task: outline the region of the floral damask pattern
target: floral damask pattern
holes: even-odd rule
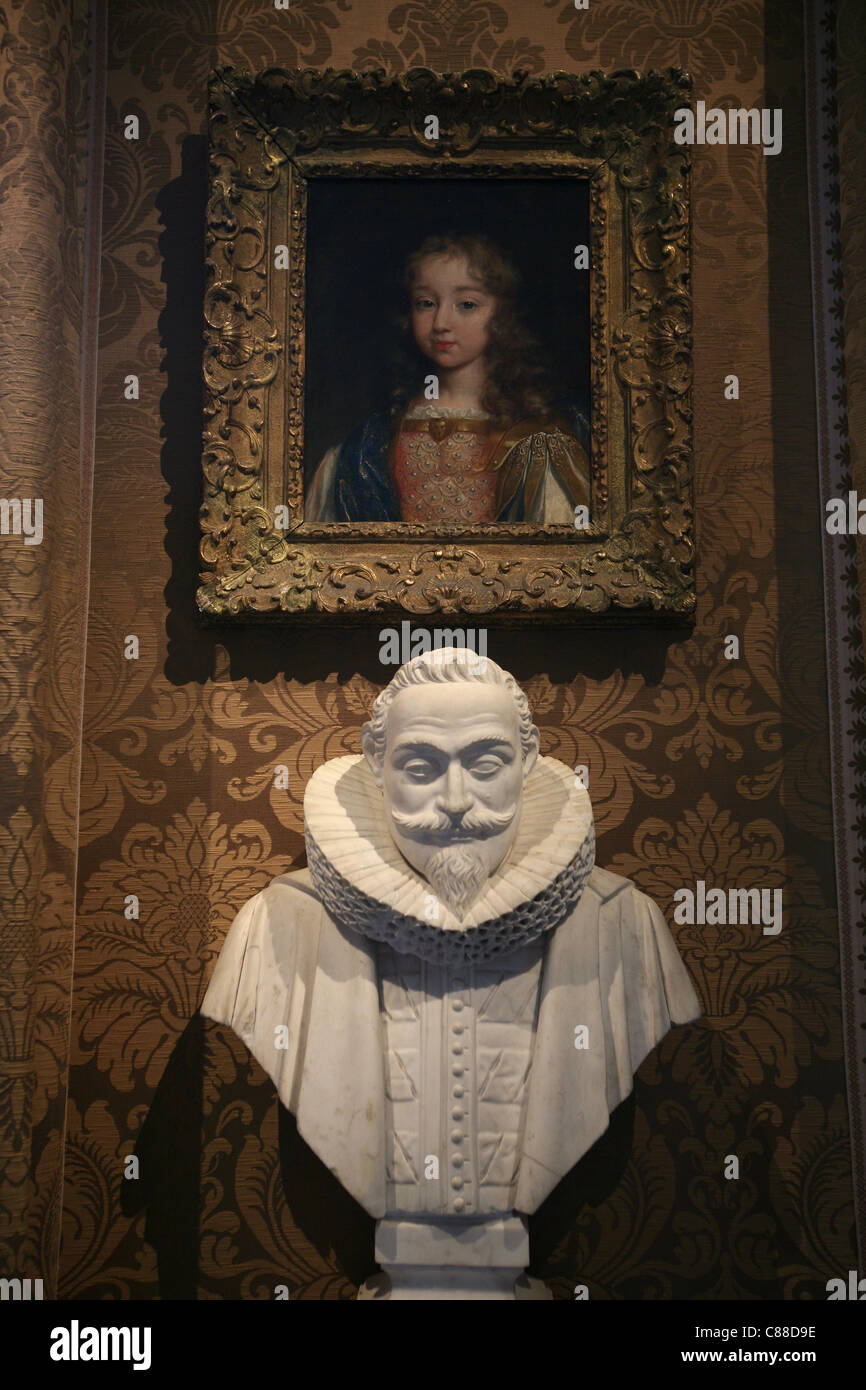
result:
[[[17,0],[3,7],[0,49],[0,297],[4,310],[0,319],[0,495],[43,507],[42,541],[32,546],[3,526],[0,589],[0,984],[3,993],[0,1029],[0,1269],[3,1275],[43,1279],[46,1298],[55,1292],[59,1250],[59,1206],[74,911],[74,843],[54,841],[46,822],[47,782],[54,759],[77,754],[77,729],[70,743],[65,720],[46,691],[62,635],[70,637],[65,653],[75,703],[79,708],[83,686],[85,525],[90,499],[92,457],[83,422],[94,352],[82,334],[84,234],[88,204],[86,150],[88,53],[85,5]]]
[[[27,1159],[30,1135],[49,1118],[55,1119],[63,1078],[57,1062],[66,1055],[69,972],[72,954],[69,927],[73,897],[67,879],[47,866],[42,832],[22,805],[0,829],[0,861],[9,866],[9,874],[0,881],[0,919],[4,923],[0,943],[0,1031],[5,1065],[0,1073],[0,1182],[4,1191],[0,1225],[0,1239],[11,1239],[37,1189],[32,1184]],[[55,1133],[48,1140],[57,1162],[59,1145]],[[38,1012],[33,1007],[35,996],[39,1002]]]
[[[208,813],[204,804],[195,798],[185,813],[177,813],[163,831],[151,824],[137,824],[124,836],[119,859],[104,861],[88,883],[81,905],[82,941],[76,970],[84,1018],[78,1039],[78,1063],[92,1058],[100,1071],[108,1072],[114,1090],[127,1091],[140,1071],[148,1087],[157,1085],[172,1047],[201,1002],[206,974],[216,957],[232,919],[244,900],[289,867],[285,859],[271,854],[271,837],[259,823],[247,820],[227,827],[217,812]]]
[[[234,776],[227,781],[228,794],[240,802],[252,802],[265,795],[278,822],[290,829],[301,831],[303,791],[313,771],[328,759],[360,751],[360,730],[378,691],[367,685],[330,686],[322,682],[302,690],[293,683],[274,682],[255,691],[259,706],[242,696],[236,688],[216,687],[207,701],[208,712],[217,728],[240,733],[258,760],[246,777]],[[275,768],[286,768],[288,788],[275,775]]]
[[[340,14],[350,10],[350,0],[308,0],[287,5],[274,14],[274,8],[254,0],[188,0],[182,6],[167,0],[135,0],[125,6],[125,13],[111,29],[111,60],[114,68],[123,68],[140,78],[148,92],[164,93],[166,82],[183,91],[194,110],[204,105],[208,72],[225,60],[225,54],[231,51],[235,63],[255,70],[271,66],[327,66],[332,57],[332,33],[340,25]]]
[[[653,816],[636,830],[633,852],[615,855],[609,862],[610,869],[634,880],[640,888],[661,905],[673,923],[676,891],[704,882],[706,891],[735,888],[781,894],[781,932],[767,937],[762,929],[775,923],[696,923],[672,927],[702,1005],[700,1025],[675,1033],[666,1048],[674,1076],[691,1085],[701,1078],[693,1101],[708,1118],[708,1131],[720,1126],[719,1143],[734,1137],[727,1123],[746,1102],[750,1087],[761,1087],[764,1093],[795,1086],[800,1070],[814,1059],[833,1055],[838,1043],[838,961],[831,935],[833,914],[823,903],[819,887],[809,863],[789,860],[780,828],[765,818],[740,825],[707,794],[674,825]]]
[[[853,1205],[847,1198],[850,1183],[849,1134],[844,1096],[838,1094],[826,1109],[817,1097],[807,1095],[802,1100],[791,1131],[786,1133],[781,1126],[781,1113],[775,1120],[778,1131],[770,1173],[774,1208],[778,1213],[780,1224],[789,1237],[791,1251],[798,1254],[782,1263],[786,1298],[823,1297],[825,1289],[814,1290],[814,1269],[832,1268],[838,1243],[853,1225]],[[802,1137],[799,1143],[793,1140],[792,1133]],[[839,1193],[847,1195],[840,1203]]]
[[[118,1249],[129,1234],[129,1222],[123,1218],[121,1208],[124,1158],[131,1148],[125,1129],[126,1111],[120,1118],[105,1100],[93,1101],[82,1115],[75,1101],[70,1099],[68,1116],[69,1134],[65,1157],[65,1181],[76,1194],[73,1220],[65,1222],[62,1297],[77,1286],[99,1288],[99,1297],[130,1299],[135,1284],[156,1279],[156,1261],[152,1246],[143,1239],[144,1216],[136,1221],[134,1264],[118,1256]],[[133,1133],[137,1132],[143,1116],[134,1116]]]
[[[82,845],[114,829],[127,796],[143,804],[154,804],[165,796],[165,783],[140,776],[135,769],[135,756],[145,748],[144,720],[123,719],[127,707],[155,681],[155,630],[150,614],[138,612],[131,630],[139,638],[140,654],[136,660],[118,659],[118,638],[99,613],[93,615],[88,634],[88,663],[92,674],[91,699],[84,716],[81,753],[86,771],[82,774],[83,794],[79,803],[78,759],[71,751],[53,762],[46,777],[50,796],[46,814],[51,831],[60,844],[71,844],[77,828],[77,844]],[[71,741],[79,714],[74,702],[73,668],[67,649],[72,633],[65,641],[62,633],[49,672],[49,695],[55,710],[62,713]],[[171,725],[163,705],[160,727],[164,733]],[[116,741],[120,756],[115,756],[106,745]],[[180,695],[181,708],[189,701]]]
[[[544,66],[544,52],[541,44],[524,35],[511,32],[508,7],[489,0],[437,0],[427,4],[421,0],[409,0],[396,6],[387,15],[387,27],[395,36],[393,40],[372,39],[353,51],[353,67],[378,66],[396,74],[408,67],[421,65],[440,71],[455,71],[483,66],[506,72],[519,68],[531,72],[541,71]],[[538,18],[526,22],[530,29]]]
[[[201,1247],[201,1277],[209,1297],[224,1297],[227,1270],[233,1282],[240,1281],[240,1298],[270,1301],[281,1286],[293,1301],[354,1298],[355,1289],[297,1228],[288,1209],[281,1172],[275,1107],[272,1096],[264,1109],[260,1099],[249,1105],[226,1104],[226,1095],[220,1095],[212,1138],[204,1151]]]
[[[590,4],[586,10],[576,11],[573,4],[563,4],[561,0],[545,0],[545,5],[558,11],[558,23],[567,26],[565,44],[568,54],[577,65],[654,67],[679,66],[689,70],[701,87],[724,80],[739,83],[749,82],[758,75],[762,55],[760,10],[749,0],[661,0],[649,5],[640,0],[608,0],[603,7]]]
[[[191,1021],[234,911],[274,875],[303,864],[302,801],[311,772],[326,759],[360,750],[359,731],[388,672],[376,664],[376,632],[205,631],[191,618],[195,535],[195,357],[201,305],[177,295],[172,256],[200,210],[199,166],[206,74],[212,63],[455,68],[483,65],[539,71],[684,65],[700,94],[752,105],[767,80],[764,6],[756,0],[609,0],[580,12],[563,0],[348,4],[348,0],[301,0],[283,11],[256,2],[136,0],[111,9],[101,376],[80,818],[75,832],[75,766],[62,749],[48,768],[50,830],[58,843],[77,846],[79,891],[66,1166],[62,1293],[69,1297],[157,1297],[162,1279],[142,1209],[123,1204],[123,1157],[141,1149],[165,1088],[180,1067],[180,1095],[201,1095],[197,1188],[183,1199],[198,1216],[198,1296],[267,1299],[283,1283],[293,1299],[350,1299],[360,1276],[342,1245],[308,1223],[330,1205],[321,1173],[293,1194],[282,1183],[281,1157],[304,1166],[264,1075],[230,1031],[211,1026],[191,1045]],[[699,611],[694,633],[592,634],[497,632],[490,653],[524,683],[548,754],[588,767],[603,866],[632,878],[672,919],[676,889],[695,885],[782,889],[783,931],[773,938],[752,927],[675,926],[676,936],[706,1013],[695,1025],[673,1031],[643,1066],[609,1133],[538,1214],[538,1269],[563,1299],[582,1281],[593,1298],[816,1298],[830,1274],[853,1266],[848,1136],[838,1012],[839,982],[826,750],[822,596],[818,572],[804,567],[794,600],[784,583],[779,517],[789,491],[803,511],[785,525],[813,535],[818,505],[809,449],[781,463],[775,456],[771,404],[768,160],[724,148],[695,151],[695,422]],[[16,732],[14,689],[0,667],[0,736],[24,768],[37,748],[27,723]],[[75,672],[54,662],[45,699],[75,728]],[[803,80],[795,10],[772,79],[787,91]],[[141,371],[141,399],[129,404],[116,387],[126,369]],[[725,402],[721,383],[743,358],[741,402]],[[128,109],[143,117],[139,143],[124,141],[118,119]],[[808,284],[789,286],[808,339]],[[741,1156],[740,1182],[724,1181],[723,1156]],[[122,655],[127,633],[141,638],[137,662]],[[773,205],[778,226],[794,188]],[[739,637],[738,656],[724,654],[728,634]]]

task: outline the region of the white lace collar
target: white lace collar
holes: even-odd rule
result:
[[[438,922],[426,920],[432,888],[404,859],[390,836],[381,793],[362,755],[330,760],[315,772],[306,789],[304,812],[309,867],[318,893],[338,924],[439,964],[486,960],[510,951],[559,924],[575,906],[594,863],[594,824],[588,792],[577,784],[573,771],[556,759],[540,758],[526,783],[519,829],[512,850],[461,921],[440,901]]]
[[[483,420],[492,418],[489,413],[480,408],[449,407],[440,405],[436,402],[420,403],[407,409],[405,418],[409,419],[422,418],[440,418],[473,419]]]

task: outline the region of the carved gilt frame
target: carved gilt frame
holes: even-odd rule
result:
[[[266,71],[256,77],[224,67],[213,72],[209,89],[209,183],[205,309],[203,479],[200,611],[212,620],[386,616],[426,619],[462,613],[488,621],[593,619],[604,623],[639,618],[678,623],[692,621],[695,601],[692,502],[690,220],[688,156],[672,142],[673,110],[689,101],[689,78],[679,70],[502,77],[481,69],[454,76],[417,68],[395,77],[380,71]],[[410,523],[312,524],[303,520],[306,206],[308,181],[316,177],[582,178],[589,182],[592,524],[583,532],[563,525],[501,524],[431,529]],[[274,246],[288,245],[288,269],[274,269]],[[425,137],[425,119],[438,116],[438,140]],[[288,526],[275,524],[279,505],[288,505]]]

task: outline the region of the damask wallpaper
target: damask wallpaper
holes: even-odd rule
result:
[[[372,1266],[372,1223],[302,1143],[264,1075],[233,1034],[196,1016],[208,978],[234,912],[274,875],[303,864],[302,801],[307,780],[324,759],[360,751],[359,729],[389,673],[379,665],[377,629],[206,628],[196,616],[206,81],[215,65],[528,70],[684,66],[707,105],[783,107],[784,150],[770,159],[757,147],[696,147],[693,152],[694,411],[698,609],[695,632],[490,629],[488,652],[525,686],[548,755],[589,766],[601,865],[634,880],[672,918],[675,889],[688,885],[782,888],[786,927],[775,937],[736,927],[671,926],[704,1010],[701,1021],[673,1031],[643,1065],[611,1128],[531,1220],[535,1273],[566,1299],[579,1279],[595,1298],[824,1298],[827,1279],[857,1267],[836,900],[814,383],[802,13],[779,0],[591,0],[585,12],[562,0],[295,0],[285,11],[258,0],[114,0],[109,9],[94,475],[80,765],[62,742],[40,751],[44,790],[37,822],[58,868],[42,875],[42,950],[51,954],[51,922],[60,922],[54,996],[45,984],[40,1038],[52,1084],[34,1080],[33,1139],[23,1252],[40,1274],[55,1255],[62,1178],[62,1237],[56,1287],[62,1298],[270,1298],[279,1282],[297,1299],[349,1299]],[[52,674],[42,677],[52,709],[75,711],[77,668],[62,655],[80,619],[78,579],[55,573]],[[68,1094],[63,1113],[65,990],[75,895]],[[724,1155],[740,1155],[740,1181],[723,1180]],[[26,843],[35,811],[6,824]],[[741,659],[724,659],[726,634],[740,634]],[[289,766],[289,791],[274,788],[274,764]],[[739,375],[740,399],[724,399],[726,374]],[[124,139],[123,118],[139,116],[139,140]],[[139,399],[124,398],[127,374],[139,376]],[[125,1180],[126,1157],[136,1153],[141,1176]],[[128,894],[139,898],[138,920],[124,916]],[[27,764],[26,742],[3,750]]]

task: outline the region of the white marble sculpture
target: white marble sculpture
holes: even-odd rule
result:
[[[378,699],[362,732],[363,755],[329,760],[309,780],[304,806],[309,869],[280,876],[242,907],[229,931],[203,1004],[203,1014],[234,1029],[270,1076],[304,1139],[361,1205],[377,1219],[376,1256],[384,1273],[366,1282],[359,1298],[415,1299],[550,1297],[543,1285],[522,1275],[529,1256],[525,1220],[607,1128],[610,1113],[632,1090],[634,1072],[671,1027],[699,1017],[698,1002],[661,910],[628,880],[594,866],[594,831],[590,797],[570,767],[539,753],[539,738],[525,696],[512,678],[489,659],[451,648],[418,657],[402,667]]]

